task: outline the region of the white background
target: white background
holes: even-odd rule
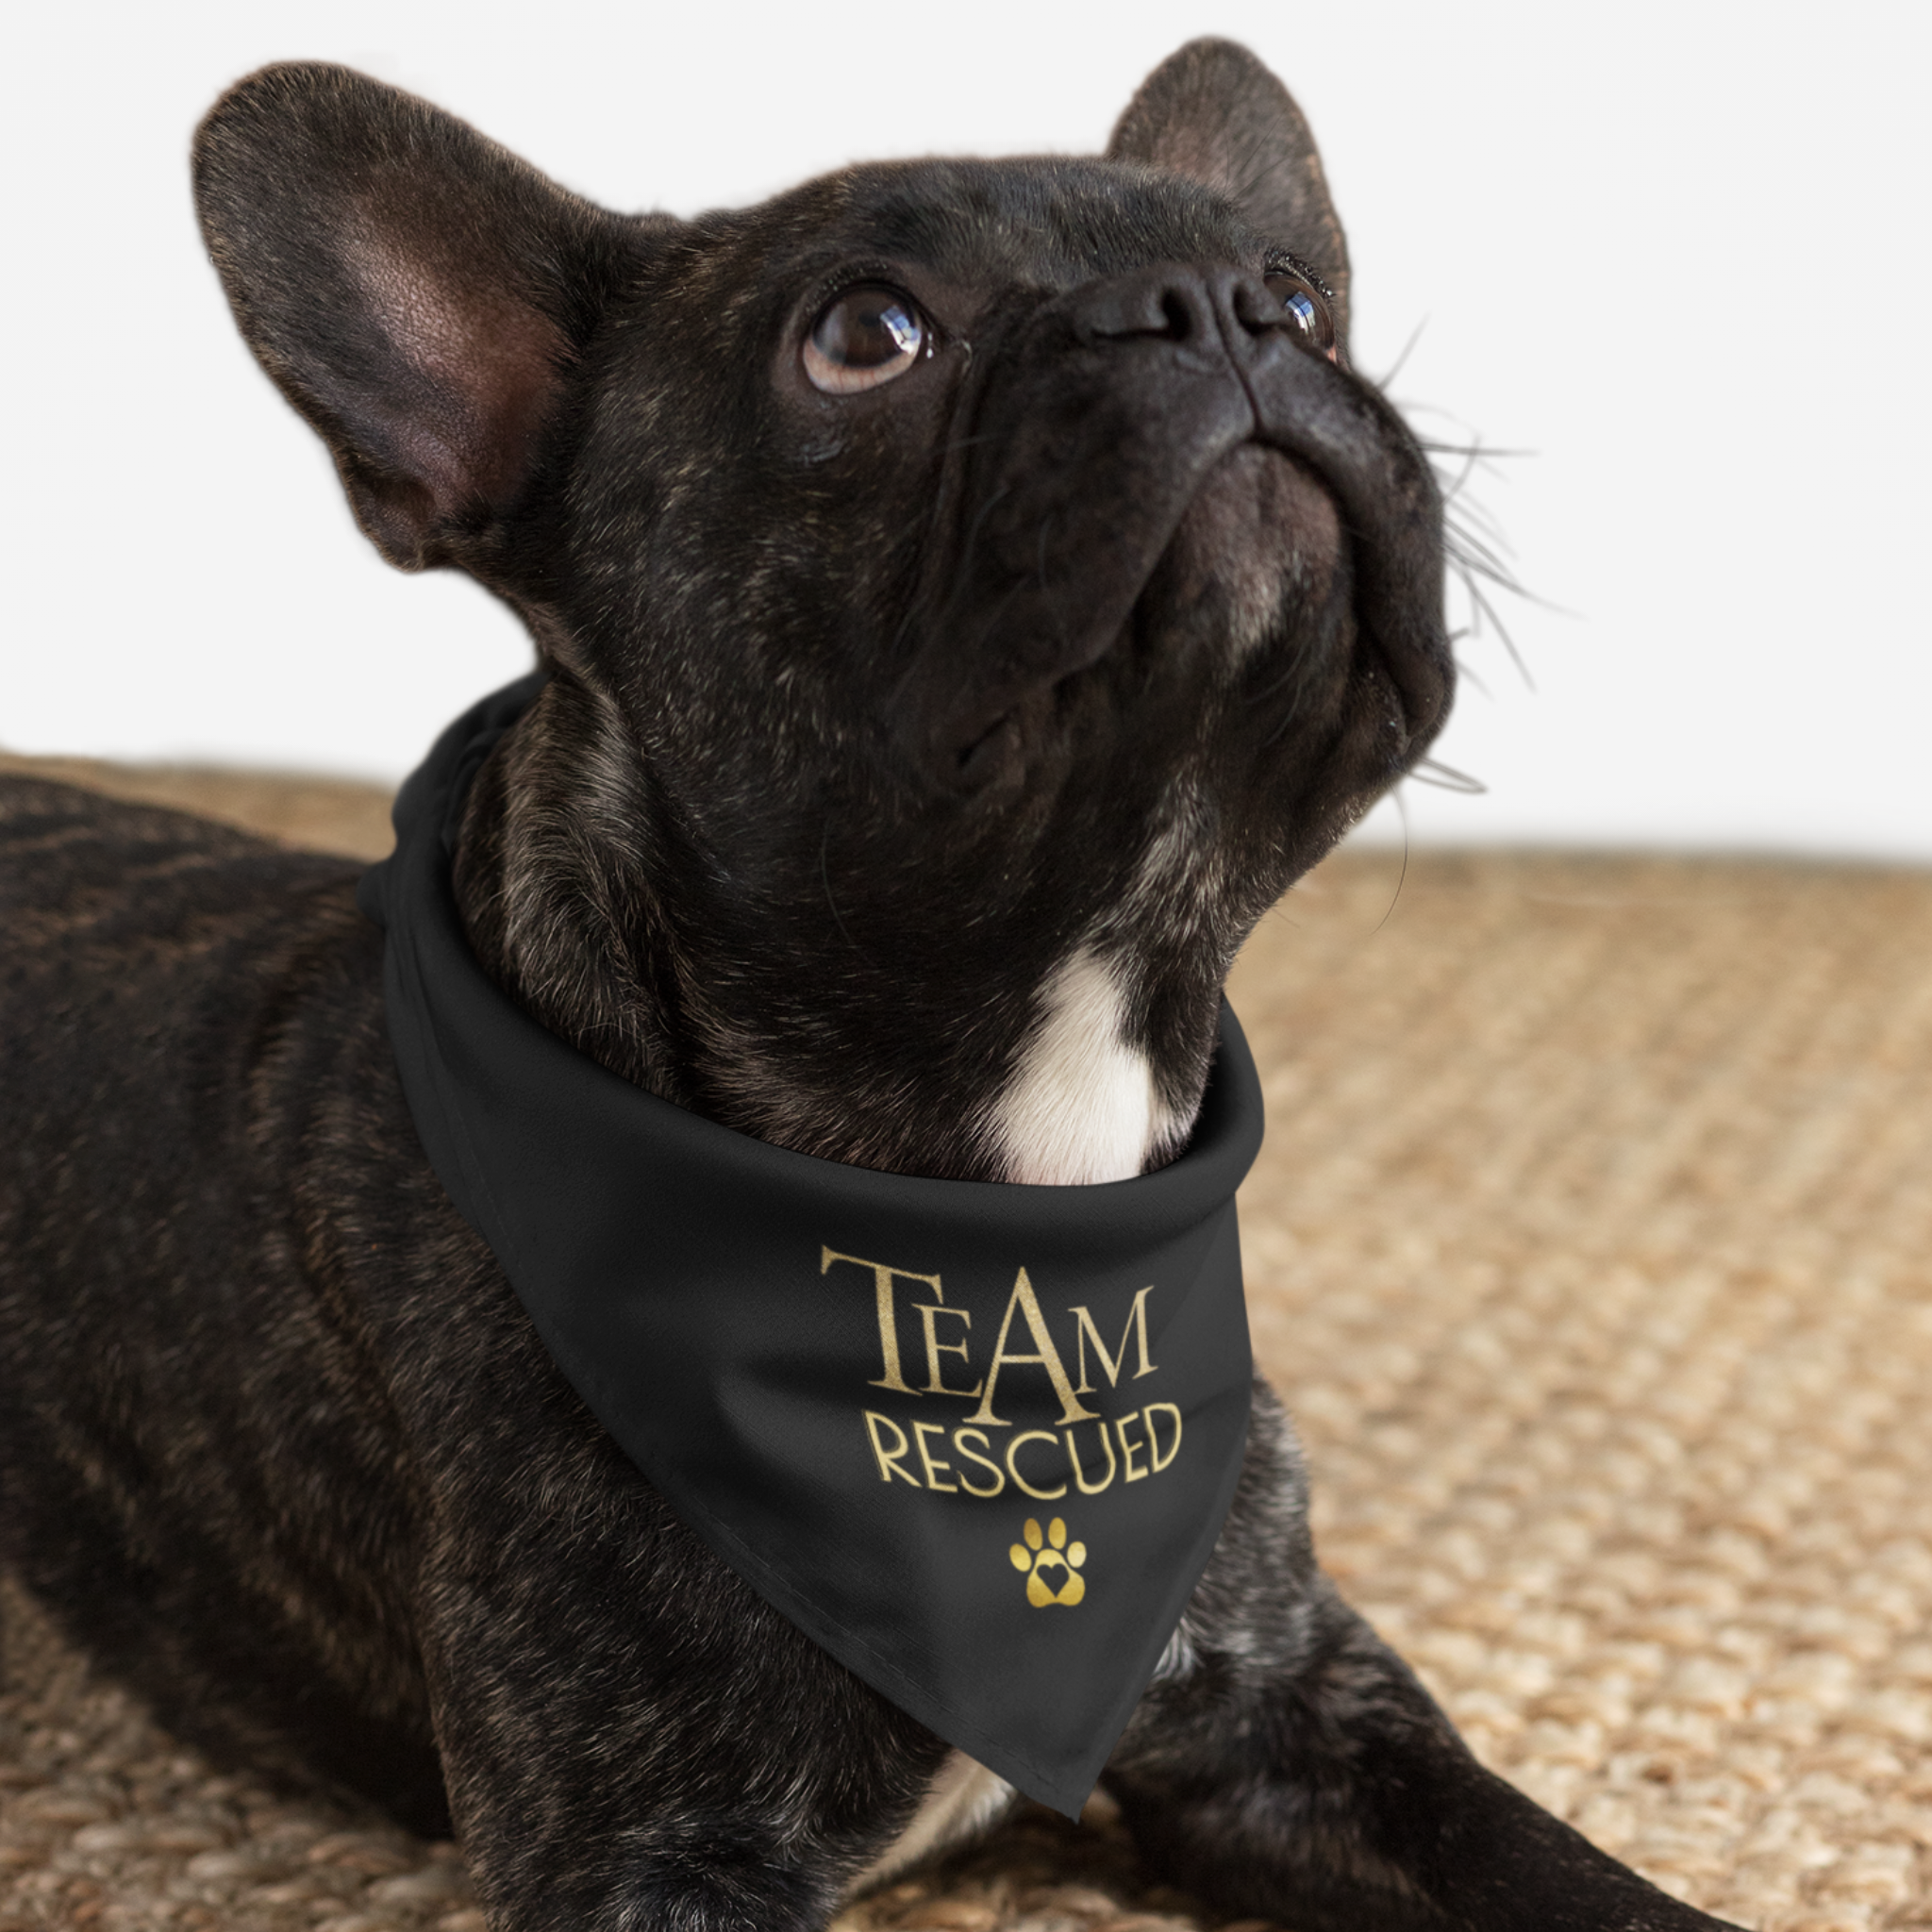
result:
[[[0,742],[12,749],[294,765],[397,776],[464,701],[522,669],[527,650],[512,621],[463,579],[392,574],[355,532],[321,447],[258,375],[234,332],[191,219],[184,158],[191,127],[222,85],[274,57],[339,58],[432,98],[608,205],[688,211],[751,199],[850,158],[936,151],[1095,150],[1142,74],[1182,39],[1209,30],[1244,39],[1288,80],[1315,125],[1357,260],[1357,360],[1377,373],[1415,343],[1391,387],[1426,433],[1524,453],[1480,468],[1468,497],[1500,525],[1535,601],[1501,600],[1533,691],[1491,638],[1465,643],[1472,683],[1439,756],[1488,783],[1484,797],[1404,789],[1415,838],[1767,848],[1932,858],[1932,771],[1922,748],[1932,698],[1932,632],[1924,608],[1932,192],[1932,11],[1919,0],[1628,0],[1611,8],[1524,0],[1346,0],[1342,6],[872,2],[653,6],[649,0],[237,0],[169,5],[77,1],[12,10],[0,53],[7,450]]]

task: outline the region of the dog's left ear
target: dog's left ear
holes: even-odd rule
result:
[[[1349,268],[1345,242],[1308,125],[1284,86],[1254,55],[1234,42],[1208,37],[1184,45],[1150,75],[1121,117],[1108,142],[1108,158],[1158,165],[1213,189],[1238,204],[1257,231],[1301,258],[1332,289],[1337,339],[1345,342],[1348,313]]]

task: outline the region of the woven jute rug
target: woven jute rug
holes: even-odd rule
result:
[[[1424,1676],[1488,1762],[1673,1891],[1764,1932],[1932,1927],[1932,877],[1911,873],[1689,860],[1425,855],[1335,858],[1263,923],[1232,989],[1266,1079],[1271,1133],[1241,1206],[1257,1353],[1297,1415],[1313,1466],[1324,1562]],[[182,1751],[9,1596],[0,1700],[0,1927],[232,1927],[237,1932],[483,1932],[456,1848],[412,1841],[364,1818],[275,1797]],[[1028,1811],[986,1845],[851,1908],[849,1932],[1179,1932],[1206,1922],[1180,1896],[1148,1889],[1100,1805],[1080,1828]],[[364,855],[384,845],[381,794],[357,788],[66,766],[60,774]]]

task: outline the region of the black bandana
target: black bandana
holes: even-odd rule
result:
[[[1085,1188],[977,1183],[894,1175],[783,1151],[695,1116],[609,1073],[525,1015],[469,952],[452,895],[448,853],[464,791],[484,755],[541,688],[541,673],[487,698],[446,731],[396,802],[397,852],[364,877],[359,903],[387,931],[384,996],[403,1088],[434,1172],[498,1259],[559,1369],[625,1451],[712,1550],[790,1620],[878,1692],[1030,1795],[1076,1815],[1149,1679],[1214,1545],[1240,1474],[1249,1407],[1250,1357],[1233,1196],[1262,1138],[1262,1097],[1240,1028],[1224,1007],[1215,1072],[1190,1148],[1161,1172]]]

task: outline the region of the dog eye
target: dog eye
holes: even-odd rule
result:
[[[1334,360],[1336,354],[1336,341],[1333,321],[1324,295],[1304,276],[1287,268],[1276,268],[1265,275],[1266,284],[1279,301],[1291,325],[1299,331],[1303,345]]]
[[[889,288],[867,286],[848,290],[828,305],[815,322],[803,348],[806,374],[816,388],[830,394],[846,394],[876,387],[903,374],[918,360],[926,348],[927,329],[914,303]]]

